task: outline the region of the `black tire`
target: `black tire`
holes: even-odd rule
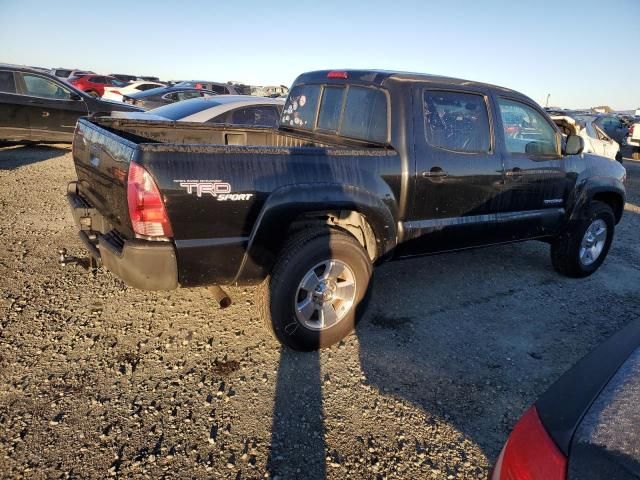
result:
[[[580,278],[588,276],[595,272],[606,258],[612,242],[615,226],[615,218],[611,207],[603,202],[593,201],[587,206],[579,219],[571,224],[567,232],[551,244],[551,258],[554,269],[564,275],[575,278]],[[586,265],[580,259],[581,244],[587,230],[597,219],[603,220],[606,225],[606,239],[601,252],[593,263]]]
[[[294,235],[282,249],[270,275],[259,288],[257,301],[263,320],[273,336],[283,344],[295,350],[311,351],[333,345],[351,333],[366,307],[368,299],[369,285],[372,275],[372,264],[366,252],[354,237],[341,231],[327,228],[314,228]],[[296,317],[294,304],[300,293],[299,287],[302,280],[316,265],[329,260],[337,260],[347,265],[355,278],[355,300],[343,318],[333,325],[323,329],[315,330],[310,328]]]
[[[100,95],[95,91],[87,91],[86,93],[91,96],[95,98],[100,98]]]

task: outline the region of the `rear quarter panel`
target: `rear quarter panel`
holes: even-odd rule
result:
[[[228,282],[233,280],[240,266],[251,235],[266,203],[273,193],[287,186],[305,185],[304,199],[298,196],[290,208],[297,211],[335,208],[335,194],[327,185],[339,185],[343,194],[350,186],[372,193],[382,201],[396,219],[400,184],[400,160],[395,152],[388,150],[360,150],[317,148],[275,148],[232,146],[171,145],[140,145],[139,162],[153,175],[164,197],[178,251],[181,285],[206,284],[211,277]],[[228,198],[205,191],[198,194],[196,184],[223,184],[229,193],[245,196]],[[273,231],[273,235],[284,235],[286,231]]]

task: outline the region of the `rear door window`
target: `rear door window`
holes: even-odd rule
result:
[[[425,118],[425,131],[428,144],[435,147],[458,152],[475,153],[489,152],[491,143],[490,131],[487,106],[483,95],[464,92],[444,91],[434,91],[428,90],[424,92],[423,103]]]
[[[22,74],[22,77],[26,94],[38,97],[62,100],[70,100],[71,92],[63,88],[55,82],[40,76],[29,74]]]
[[[16,93],[15,79],[14,78],[13,72],[9,71],[0,71],[0,92],[11,93]]]
[[[231,123],[241,125],[257,126],[276,127],[277,125],[279,113],[276,108],[267,106],[256,106],[254,107],[247,107],[239,109],[233,111],[231,117]]]

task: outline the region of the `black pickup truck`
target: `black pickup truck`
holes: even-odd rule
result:
[[[258,303],[267,326],[281,342],[296,349],[313,349],[333,344],[351,332],[366,300],[373,266],[385,260],[530,239],[550,242],[552,263],[559,272],[576,278],[592,274],[605,259],[625,204],[625,169],[616,161],[582,153],[582,138],[575,136],[564,137],[536,102],[512,90],[475,82],[428,75],[380,71],[313,71],[299,76],[292,87],[277,129],[101,118],[79,120],[72,149],[78,180],[69,184],[68,197],[80,234],[93,258],[133,287],[152,290],[207,286],[220,298],[221,285],[260,284]]]

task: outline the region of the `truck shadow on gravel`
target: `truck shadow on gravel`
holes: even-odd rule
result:
[[[16,144],[0,143],[0,170],[10,170],[40,162],[55,158],[69,153],[71,146],[66,147],[64,146]]]
[[[565,278],[553,272],[548,255],[548,245],[536,241],[391,263],[377,269],[371,302],[356,330],[360,367],[366,383],[381,395],[417,407],[426,414],[429,422],[444,424],[459,435],[461,440],[443,445],[432,438],[425,438],[415,447],[426,453],[426,464],[442,469],[441,449],[454,451],[460,466],[445,466],[444,476],[462,477],[470,472],[462,466],[467,455],[463,443],[465,439],[480,447],[489,463],[493,462],[514,423],[528,406],[566,370],[586,352],[633,319],[640,318],[640,298],[620,296],[603,287],[599,273],[583,281]],[[327,478],[328,453],[325,440],[320,354],[295,352],[283,347],[281,351],[274,406],[270,453],[267,469],[274,477],[320,479]],[[486,473],[486,467],[474,465],[476,476]],[[398,426],[411,435],[411,424]]]

